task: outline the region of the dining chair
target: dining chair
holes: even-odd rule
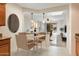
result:
[[[27,50],[27,53],[31,52],[31,50],[33,50],[35,45],[36,45],[33,40],[29,39],[31,40],[27,39],[27,36],[24,34],[19,34],[17,35],[16,36],[17,48],[21,48],[22,49]]]
[[[37,34],[37,36],[41,36],[42,37],[37,38],[36,42],[41,45],[39,46],[42,48],[43,48],[43,44],[46,38],[46,33],[42,32],[41,32]],[[43,34],[45,36],[42,36]],[[45,43],[46,43],[46,42],[45,41]]]

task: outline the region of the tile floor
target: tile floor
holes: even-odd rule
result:
[[[65,47],[66,47],[66,42],[62,41],[61,37],[59,35],[55,34],[53,35],[52,35],[50,39],[53,41],[50,41],[50,45],[52,46]]]
[[[51,46],[50,47],[46,49],[44,48],[45,49],[40,49],[33,51],[30,52],[32,53],[27,54],[27,51],[23,50],[20,50],[12,54],[12,56],[69,56],[69,54],[66,48],[65,47],[61,47]]]
[[[66,44],[62,42],[61,42],[61,40],[59,40],[59,38],[57,39],[56,35],[55,37],[51,37],[51,38],[53,41],[50,42],[50,44],[55,44],[55,45],[50,45],[50,47],[49,48],[44,48],[42,49],[41,48],[34,51],[33,49],[32,51],[28,54],[26,50],[19,49],[20,50],[15,52],[15,53],[12,53],[12,56],[69,56],[69,54],[67,50],[66,46],[65,46]],[[57,44],[59,44],[57,45]],[[54,40],[53,39],[54,39]],[[59,43],[58,42],[59,42]],[[59,45],[59,46],[58,46]]]

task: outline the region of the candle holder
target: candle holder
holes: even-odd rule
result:
[[[34,36],[36,36],[36,27],[34,30]]]

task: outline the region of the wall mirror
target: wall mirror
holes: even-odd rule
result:
[[[8,27],[11,32],[16,33],[18,31],[19,25],[19,20],[17,15],[15,14],[11,14],[10,16],[9,14],[8,23]]]

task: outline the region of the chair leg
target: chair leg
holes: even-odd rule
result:
[[[42,41],[41,43],[41,50],[42,48]]]
[[[19,48],[17,48],[17,52],[19,52]]]
[[[38,50],[38,45],[34,46],[36,47],[36,50]]]
[[[47,41],[45,39],[45,43],[47,49],[48,48]]]

